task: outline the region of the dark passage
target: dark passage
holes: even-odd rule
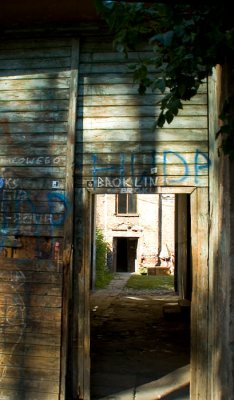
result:
[[[117,400],[122,398],[132,400],[137,387],[163,377],[179,368],[190,363],[190,326],[189,317],[178,310],[177,302],[178,298],[173,292],[165,294],[155,293],[151,294],[122,291],[114,296],[113,289],[108,292],[107,290],[99,291],[91,296],[92,313],[91,318],[91,400],[108,399]],[[189,400],[189,387],[188,385],[178,391],[176,389],[169,395],[161,398],[166,399]],[[172,312],[167,314],[163,312],[165,304],[169,304]],[[124,391],[125,397],[119,395]]]
[[[137,247],[137,238],[128,237],[128,238],[124,237],[120,237],[118,238],[117,239],[117,254],[116,271],[119,272],[134,272],[135,270],[135,263]]]
[[[128,259],[127,242],[127,238],[118,238],[117,241],[117,261],[116,268],[117,272],[128,272]]]

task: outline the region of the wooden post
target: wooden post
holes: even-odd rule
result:
[[[191,380],[190,399],[208,399],[207,395],[208,379],[208,318],[209,314],[208,309],[208,228],[208,188],[197,188],[191,195],[191,217],[192,215],[191,226],[192,256],[193,284],[192,289],[191,318]]]
[[[73,338],[73,346],[72,350],[74,355],[73,362],[73,397],[85,400],[90,400],[90,311],[89,306],[90,284],[91,250],[91,202],[91,194],[85,189],[80,188],[76,190],[76,198],[75,219],[76,223],[74,273],[73,277],[74,281],[73,316],[74,331]]]
[[[208,399],[216,400],[233,398],[232,365],[230,346],[231,341],[230,334],[230,295],[231,291],[230,240],[231,236],[230,231],[230,222],[232,219],[230,215],[230,189],[229,184],[230,180],[228,160],[218,149],[221,144],[221,137],[215,138],[219,129],[218,118],[219,113],[218,102],[220,95],[221,74],[222,72],[221,67],[216,67],[208,81],[209,105],[209,152],[212,162],[209,172],[209,182],[210,226],[209,265],[209,366]]]
[[[177,251],[176,257],[177,271],[177,289],[180,297],[183,299],[187,298],[187,294],[188,290],[187,285],[188,267],[187,258],[188,258],[187,249],[188,245],[187,240],[187,236],[188,234],[187,229],[188,225],[187,220],[187,196],[183,194],[177,194],[176,197],[176,231],[177,245],[176,243]]]
[[[68,365],[67,364],[67,352],[69,336],[68,332],[69,322],[69,311],[71,294],[71,285],[73,254],[73,218],[74,196],[74,165],[75,143],[76,114],[77,102],[78,80],[79,47],[79,39],[73,39],[72,42],[71,67],[70,86],[70,98],[68,124],[67,147],[66,181],[66,201],[69,208],[66,214],[66,219],[64,222],[64,240],[63,263],[63,310],[62,333],[61,369],[60,396],[60,400],[65,399],[66,385],[66,377]]]

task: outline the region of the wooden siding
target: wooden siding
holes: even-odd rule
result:
[[[210,162],[208,155],[207,98],[207,87],[206,82],[200,87],[199,92],[191,101],[185,103],[183,108],[171,124],[166,124],[163,129],[153,129],[156,118],[159,114],[160,110],[156,103],[163,97],[160,93],[154,93],[150,92],[143,96],[138,95],[138,86],[133,83],[133,78],[128,65],[137,60],[138,56],[148,55],[148,51],[131,52],[127,60],[122,53],[114,52],[111,43],[107,38],[97,39],[90,37],[81,41],[80,68],[77,127],[76,166],[76,187],[87,186],[92,190],[118,188],[129,191],[134,190],[144,192],[157,186],[204,187],[208,186],[208,170]]]
[[[53,40],[29,40],[0,43],[0,268],[1,352],[0,399],[21,400],[23,396],[29,400],[63,400],[65,396],[65,379],[67,363],[67,342],[71,347],[71,390],[74,398],[78,392],[83,399],[89,400],[89,315],[90,207],[91,197],[86,188],[107,192],[132,191],[143,192],[167,190],[190,193],[195,187],[207,187],[209,167],[207,129],[207,90],[206,83],[201,87],[197,96],[186,104],[178,117],[170,124],[161,129],[151,129],[159,112],[157,102],[162,96],[158,93],[139,96],[137,85],[133,84],[126,60],[121,54],[113,52],[110,40],[89,37],[81,39],[81,58],[78,62],[78,42],[69,39]],[[73,271],[72,230],[73,220],[75,221],[73,289],[78,296],[71,298],[69,291],[70,277]],[[67,330],[71,302],[74,316],[71,334]],[[73,183],[77,188],[73,214]],[[129,62],[136,60],[137,52],[132,52],[129,57]]]
[[[70,39],[61,41],[49,40],[35,40],[17,41],[0,44],[0,228],[0,307],[1,329],[0,348],[1,358],[0,381],[0,399],[55,400],[62,399],[64,394],[64,365],[61,371],[61,355],[62,307],[64,303],[63,278],[64,266],[62,261],[64,239],[68,247],[69,232],[64,230],[64,224],[68,217],[71,206],[71,195],[67,196],[68,187],[66,174],[67,162],[67,144],[70,121],[70,99],[72,46]],[[63,342],[63,358],[67,360]]]

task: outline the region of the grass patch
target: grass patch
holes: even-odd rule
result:
[[[125,286],[125,288],[139,289],[147,289],[151,290],[158,289],[170,290],[174,290],[174,276],[158,275],[160,276],[146,275],[147,276],[141,275],[132,275],[129,279]]]
[[[109,246],[108,244],[104,239],[103,233],[100,229],[96,229],[96,272],[95,287],[99,289],[100,288],[105,288],[113,278],[113,275],[108,268],[107,263],[107,255],[109,250]]]
[[[95,285],[96,288],[98,289],[102,289],[106,287],[110,282],[113,278],[114,275],[110,272],[106,271],[105,272],[104,274],[97,274]]]

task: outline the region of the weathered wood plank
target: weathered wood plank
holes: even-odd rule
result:
[[[84,128],[85,129],[108,129],[106,130],[119,129],[153,129],[156,121],[154,117],[143,117],[139,118],[129,117],[120,118],[122,117],[96,118],[86,118],[82,121],[78,119],[77,123],[78,129]],[[207,117],[203,116],[197,116],[196,118],[186,117],[178,117],[173,120],[170,124],[165,123],[165,128],[173,128],[196,129],[207,128]]]
[[[49,204],[46,202],[41,203],[39,202],[31,203],[31,201],[11,201],[13,202],[6,201],[2,201],[0,205],[0,212],[3,213],[3,212],[8,214],[12,212],[15,213],[31,213],[36,211],[39,214],[43,213],[46,214],[50,213],[51,214],[64,214],[65,212],[66,207],[65,202],[56,202],[50,201]]]
[[[76,187],[82,187],[80,186],[91,188],[90,183],[96,188],[123,188],[123,190],[131,192],[131,188],[138,188],[139,191],[149,187],[164,186],[177,186],[204,187],[208,187],[208,176],[191,176],[187,175],[181,176],[162,176],[156,177],[142,176],[126,177],[122,177],[118,176],[112,177],[98,178],[94,179],[93,176],[88,177],[84,177],[81,179],[77,178],[75,179]]]
[[[41,334],[37,332],[25,332],[22,339],[27,345],[32,345],[37,346],[35,345],[52,346],[60,346],[60,340],[61,338],[58,332],[57,336],[56,334],[45,335],[47,334]],[[4,335],[0,335],[0,343],[9,343],[13,344],[17,343],[17,342],[19,338],[17,334],[16,333],[8,332],[6,326],[6,332],[5,330]],[[45,376],[49,379],[47,374],[45,371]],[[22,369],[24,369],[23,366]]]
[[[64,230],[63,226],[49,225],[20,225],[16,226],[12,225],[8,225],[5,223],[0,225],[0,237],[1,237],[5,235],[15,235],[36,236],[45,236],[58,237],[63,236],[63,232]]]
[[[115,62],[119,63],[120,62],[129,63],[129,61],[139,61],[139,56],[140,58],[145,57],[152,57],[152,52],[148,51],[138,51],[140,52],[134,51],[129,51],[128,53],[128,57],[126,57],[125,53],[116,51],[111,51],[107,52],[102,51],[98,52],[96,47],[96,51],[88,53],[86,52],[81,52],[80,61],[82,63],[97,63],[110,62],[114,63]]]
[[[83,141],[87,142],[94,141],[98,142],[101,141],[118,141],[122,142],[131,140],[132,142],[141,140],[145,142],[149,141],[154,142],[164,141],[175,142],[208,141],[208,133],[207,129],[174,129],[169,128],[167,129],[147,129],[141,130],[133,129],[130,131],[129,129],[119,130],[114,129],[112,130],[101,129],[79,130],[77,132],[77,142],[81,142]]]
[[[208,148],[208,143],[206,142],[193,141],[189,142],[176,142],[172,143],[168,142],[133,142],[129,141],[127,142],[119,142],[118,145],[114,142],[106,142],[105,146],[100,142],[93,143],[85,142],[83,146],[83,151],[88,154],[90,153],[98,155],[99,153],[103,153],[107,154],[112,152],[117,153],[117,152],[122,153],[147,153],[154,151],[157,152],[173,151],[183,155],[185,153],[196,153],[196,149],[202,152],[207,152]]]
[[[7,176],[7,178],[14,177],[14,179],[22,178],[30,176],[31,179],[38,178],[42,178],[43,176],[47,176],[47,178],[60,179],[64,177],[64,172],[65,168],[61,167],[62,168],[54,167],[37,167],[33,168],[27,167],[9,167],[4,171]]]
[[[106,74],[114,72],[119,74],[124,73],[128,73],[129,69],[127,63],[116,63],[116,66],[111,63],[100,63],[96,64],[88,63],[81,63],[80,66],[80,74],[82,75],[95,74],[99,73]]]
[[[0,224],[11,225],[9,224],[35,225],[39,224],[40,225],[59,225],[63,224],[64,220],[64,213],[54,214],[49,213],[51,214],[28,213],[12,212],[8,213],[4,211],[0,213]]]
[[[14,77],[16,80],[18,76],[18,79],[23,75],[26,80],[28,76],[33,78],[35,74],[35,78],[44,75],[45,77],[49,77],[53,75],[54,78],[56,73],[58,77],[62,77],[64,72],[65,72],[65,78],[67,77],[66,72],[70,70],[69,69],[57,66],[58,67],[50,68],[34,68],[33,70],[29,67],[30,68],[20,69],[21,70],[17,69],[0,70],[0,78],[4,79],[5,78],[14,80]]]
[[[150,93],[144,96],[138,96],[140,95],[133,96],[127,91],[122,94],[115,95],[111,95],[85,96],[82,95],[82,87],[81,85],[80,90],[81,95],[78,98],[78,103],[79,107],[93,107],[114,106],[133,106],[137,107],[142,106],[154,106],[164,97],[161,95],[157,95]],[[183,102],[183,104],[188,105],[203,105],[207,104],[207,93],[198,94],[191,99],[191,100],[187,102]],[[112,82],[112,78],[108,76],[108,82]],[[106,83],[106,75],[103,78],[104,83]],[[89,76],[87,79],[92,80]]]
[[[15,389],[17,390],[12,390],[4,389],[0,388],[0,396],[1,400],[7,400],[11,399],[18,400],[22,400],[22,397],[25,396],[25,390],[21,391],[20,388]],[[38,392],[39,391],[35,392],[27,390],[27,400],[41,400],[42,393]],[[43,393],[43,400],[59,400],[58,394],[47,393]]]
[[[65,111],[38,111],[36,112],[27,111],[23,112],[13,112],[1,113],[0,116],[0,123],[4,123],[4,121],[7,125],[9,123],[36,122],[54,122],[52,123],[68,121],[67,120],[67,112]]]
[[[30,110],[30,112],[35,111],[60,111],[67,110],[68,108],[68,100],[62,100],[55,100],[47,101],[49,100],[31,101],[21,100],[11,101],[0,101],[0,112],[20,112],[24,111],[26,112]]]
[[[76,165],[77,169],[81,169],[91,165],[93,169],[97,171],[99,167],[100,168],[105,168],[113,167],[117,169],[123,168],[130,165],[133,167],[136,165],[142,165],[142,168],[156,167],[158,163],[159,164],[164,164],[166,160],[167,165],[172,164],[174,165],[183,163],[192,164],[196,163],[200,165],[207,164],[208,156],[207,151],[201,154],[196,152],[192,153],[183,153],[170,151],[160,152],[162,153],[153,151],[146,153],[137,153],[133,154],[129,153],[115,153],[113,152],[108,154],[104,153],[92,154],[86,154],[83,159],[78,147],[77,152]],[[180,157],[177,157],[179,153]],[[0,194],[0,200],[1,198],[1,192]]]
[[[66,168],[60,167],[61,168],[55,167],[46,167],[48,166],[42,167],[37,166],[39,167],[34,166],[34,168],[26,167],[18,167],[14,166],[14,167],[9,166],[7,169],[7,174],[6,171],[7,177],[8,178],[12,177],[17,178],[22,178],[30,176],[32,179],[35,178],[40,178],[44,176],[47,176],[47,178],[52,178],[57,179],[55,178],[60,178],[60,179],[64,177],[65,169]]]
[[[0,265],[0,270],[2,270],[6,267],[6,270],[17,271],[18,267],[22,267],[23,265],[23,269],[31,270],[36,271],[47,272],[51,271],[52,273],[54,272],[58,272],[58,268],[57,261],[53,260],[46,260],[40,259],[42,260],[36,260],[38,259],[31,260],[27,258],[23,258],[19,260],[17,259],[9,258],[4,261],[4,265]]]
[[[61,201],[66,203],[65,191],[53,190],[27,190],[18,189],[20,190],[4,189],[0,190],[0,200],[3,201],[29,202],[29,204],[34,204],[34,202],[45,202],[48,204],[51,202],[61,202]]]
[[[67,131],[67,123],[61,122],[60,122],[56,124],[50,122],[46,123],[45,124],[41,122],[39,123],[8,123],[6,119],[4,118],[0,123],[0,134],[2,135],[8,135],[8,138],[7,143],[11,144],[13,141],[10,135],[15,134],[20,134],[23,136],[22,140],[23,139],[25,134],[29,133],[29,134],[33,133],[35,136],[39,134],[45,134],[45,135],[53,133],[58,134],[65,134]],[[37,140],[40,142],[40,139]],[[35,141],[36,137],[34,140]],[[5,140],[5,136],[4,137]]]
[[[37,392],[41,392],[42,397],[44,392],[53,393],[58,393],[59,388],[58,386],[58,382],[49,381],[45,380],[40,380],[24,379],[22,382],[22,379],[17,380],[13,381],[12,379],[9,379],[5,376],[2,382],[0,382],[0,390],[3,389],[11,389],[11,390],[15,389],[15,390],[19,389],[19,388],[27,393],[28,390],[36,390]]]
[[[53,49],[59,48],[67,46],[70,48],[71,43],[71,39],[67,38],[52,39],[50,38],[46,39],[40,38],[35,38],[31,39],[27,38],[22,39],[24,40],[7,39],[3,41],[1,41],[0,45],[0,49],[5,51],[9,50],[13,51],[15,49],[29,49],[29,51],[36,49],[52,48]]]
[[[66,155],[66,146],[64,145],[52,143],[49,147],[39,145],[37,146],[33,146],[29,143],[23,145],[19,147],[19,146],[10,143],[7,145],[2,145],[0,148],[0,153],[1,155],[5,155],[28,156],[28,157],[33,156],[39,157],[40,156],[45,156]]]
[[[65,100],[69,98],[69,90],[65,89],[48,88],[44,88],[43,90],[36,89],[32,90],[28,90],[6,91],[1,91],[1,99],[5,99],[7,101],[21,101],[26,100],[24,101],[37,100],[57,100],[55,99],[61,100]]]
[[[54,295],[52,299],[51,296],[40,296],[32,294],[27,300],[27,307],[45,307],[61,308],[62,302],[62,298]],[[6,294],[1,292],[0,293],[0,307],[5,306],[6,304]],[[15,299],[12,299],[10,295],[8,295],[7,298],[7,306],[15,306]],[[0,343],[1,341],[1,336],[0,338]]]
[[[46,190],[50,189],[52,190],[55,186],[57,190],[58,189],[64,189],[64,180],[58,179],[54,180],[41,178],[27,179],[23,179],[10,177],[8,178],[4,178],[4,185],[3,185],[5,189],[10,189],[14,190],[18,189],[22,190],[33,189],[41,190],[48,189]]]
[[[61,296],[62,294],[62,287],[52,283],[53,284],[42,283],[44,284],[38,283],[32,283],[31,281],[30,285],[26,285],[26,286],[22,285],[18,287],[17,288],[17,293],[22,294],[29,297],[33,295],[40,296]],[[11,289],[11,283],[2,281],[0,287],[0,293],[3,293],[8,294]],[[4,266],[7,262],[7,258],[6,257],[4,260]],[[22,266],[23,268],[23,264],[22,262]]]
[[[9,312],[4,315],[0,320],[1,324],[4,328],[4,335],[14,335],[19,337],[15,344],[17,345],[25,336],[34,332],[37,332],[40,336],[44,335],[49,337],[51,334],[53,338],[56,333],[60,331],[61,327],[61,320],[49,319],[48,318],[44,320],[41,311],[41,315],[37,318],[27,318],[27,309],[24,308],[22,313],[21,318],[14,318],[8,317]],[[49,360],[51,366],[55,365],[55,363],[52,363],[53,358],[53,354],[48,355]],[[18,310],[11,306],[11,312],[18,312]],[[58,341],[60,341],[61,337],[58,333]],[[3,348],[5,348],[5,343],[3,343]],[[15,356],[20,355],[15,352]],[[35,350],[33,355],[33,352],[31,356],[35,355]],[[22,309],[24,305],[22,302]],[[19,367],[23,365],[18,364]],[[59,361],[58,358],[57,356],[57,361]]]
[[[42,357],[38,358],[35,354],[34,356],[30,355],[29,357],[25,357],[16,355],[13,354],[9,364],[9,367],[15,367],[22,368],[23,364],[24,368],[36,369],[40,366],[41,369],[47,369],[48,374],[50,370],[58,370],[59,368],[59,360],[58,358],[48,357]],[[40,363],[37,362],[40,360]]]
[[[159,187],[161,186],[155,186],[157,187],[137,188],[128,188],[127,191],[128,193],[145,194],[178,194],[176,193],[182,194],[182,193],[186,194],[190,194],[197,189],[193,186],[172,186],[164,187],[166,186]],[[88,186],[88,191],[93,194],[111,194],[126,193],[125,187],[123,190],[120,188],[112,188],[108,187],[104,188],[97,188],[93,189],[89,187]]]
[[[53,190],[53,188],[60,189],[64,189],[64,180],[63,180],[56,177],[52,178],[57,180],[40,178],[28,179],[23,179],[11,177],[7,178],[4,178],[4,188],[7,189],[18,190],[16,189],[24,190],[31,189],[44,190],[49,189]]]
[[[102,37],[98,47],[97,41],[94,35],[86,35],[88,36],[84,36],[83,40],[81,42],[81,55],[88,53],[97,52],[97,48],[102,52],[113,52],[113,37],[112,39],[110,35],[105,35]],[[138,50],[146,50],[144,49],[146,48],[142,49],[142,47]]]
[[[0,90],[6,91],[23,90],[41,90],[53,88],[54,89],[68,89],[69,87],[69,77],[65,78],[59,78],[51,79],[53,78],[47,79],[45,77],[42,79],[18,79],[20,80],[14,79],[15,80],[10,79],[0,80]]]
[[[39,70],[37,69],[42,68],[52,68],[56,67],[65,68],[69,68],[70,66],[70,57],[55,57],[51,58],[39,58],[25,59],[21,58],[12,60],[11,59],[7,59],[1,60],[0,66],[0,70],[9,70],[16,69],[17,71],[24,70],[27,68]]]
[[[6,156],[0,156],[0,166],[12,166],[16,167],[25,166],[25,172],[31,168],[32,171],[32,167],[47,166],[47,168],[50,166],[55,166],[64,167],[66,164],[66,156],[53,156],[47,155],[49,156],[27,157],[22,157],[12,156],[14,157]],[[24,143],[30,141],[30,143],[34,143],[30,139],[30,135],[26,135],[28,136],[23,139]],[[52,140],[43,140],[44,144],[47,142],[48,143],[52,142],[54,143],[55,141],[51,139]],[[15,145],[17,142],[17,140],[14,140]],[[2,144],[1,141],[1,135],[0,138],[0,144]],[[23,170],[22,167],[21,170]]]
[[[21,379],[29,379],[38,380],[36,379],[45,380],[50,380],[54,381],[59,379],[59,371],[57,370],[42,370],[39,365],[37,369],[24,368],[10,367],[7,368],[7,377],[9,382],[10,382],[10,378],[17,380],[21,377]]]
[[[20,272],[20,280],[22,278],[23,283],[25,284],[31,282],[37,282],[37,284],[42,283],[61,285],[62,277],[60,273],[53,272],[49,273],[49,272],[36,271],[24,270],[24,269],[18,272]],[[11,282],[15,283],[14,279],[18,277],[19,273],[14,275],[13,276],[12,271],[4,270],[0,269],[0,279],[4,282]]]
[[[42,315],[41,319],[36,319],[27,321],[27,324],[22,327],[24,328],[22,332],[24,334],[28,332],[30,333],[33,332],[37,332],[40,334],[50,335],[50,334],[54,335],[55,333],[60,331],[61,327],[61,321],[57,321],[43,320],[43,316]],[[21,335],[21,330],[22,325],[17,324],[17,320],[15,321],[17,325],[9,325],[6,327],[6,331],[18,334],[20,333]],[[47,360],[51,363],[46,367],[50,369],[50,364],[53,368],[53,366],[57,368],[57,364],[60,364],[57,362],[55,363],[53,359],[49,357]],[[19,366],[19,367],[23,365],[27,366],[26,363],[20,364],[20,360],[19,359],[19,364],[11,364],[14,365]],[[17,362],[19,357],[15,356]],[[5,323],[5,319],[1,323]],[[23,323],[23,320],[19,321],[19,322]],[[36,362],[34,367],[38,366],[37,365]]]
[[[138,88],[138,84],[132,82],[128,83],[115,83],[117,84],[108,83],[109,74],[108,76],[107,73],[111,73],[111,68],[113,72],[113,65],[110,64],[110,66],[106,68],[106,71],[98,71],[108,77],[106,77],[106,83],[80,85],[78,93],[83,96],[93,96],[101,95],[99,96],[108,95],[114,95],[114,96],[126,94],[127,96],[132,95],[139,96]],[[90,65],[85,68],[87,68],[86,76],[90,77],[89,74],[98,72],[97,69],[99,66],[94,67]],[[126,65],[121,65],[117,68],[119,73],[125,74],[128,72]],[[198,90],[198,94],[206,94],[207,90],[206,85],[201,85]],[[152,95],[152,91],[148,90],[144,96],[147,97]],[[161,92],[158,90],[154,92],[154,96],[161,95]]]
[[[68,70],[58,70],[55,68],[52,70],[50,70],[43,72],[43,70],[39,70],[39,72],[34,71],[34,73],[28,69],[20,72],[15,70],[9,71],[1,71],[0,74],[0,81],[3,80],[3,81],[7,79],[8,80],[22,80],[27,79],[25,80],[32,79],[57,79],[69,78],[70,76],[70,71]],[[4,101],[4,99],[1,100]]]
[[[103,118],[118,117],[116,118],[123,117],[133,117],[137,118],[148,117],[153,118],[151,117],[157,116],[158,117],[161,111],[160,106],[143,106],[139,107],[135,106],[110,106],[107,104],[105,108],[100,109],[100,107],[84,107],[83,109],[79,108],[78,116],[86,118],[86,117],[91,118],[97,118],[101,116]],[[177,117],[190,116],[207,116],[207,109],[206,105],[191,105],[185,104],[179,112]]]
[[[52,358],[56,360],[58,360],[60,356],[60,346],[45,346],[37,344],[36,346],[34,345],[30,345],[27,343],[20,341],[17,345],[17,346],[14,350],[14,355],[23,356],[31,356],[36,355],[39,357],[48,358]],[[4,343],[4,345],[0,346],[0,354],[3,355],[11,355],[12,353],[12,343]]]
[[[202,175],[208,175],[209,168],[200,168],[198,163],[195,168],[194,164],[189,164],[182,162],[179,164],[157,164],[157,166],[153,167],[140,164],[130,165],[125,164],[124,168],[121,168],[120,165],[112,165],[111,170],[108,171],[105,166],[95,168],[91,165],[81,169],[77,168],[75,171],[76,176],[85,176],[83,177],[92,176],[98,176],[103,177],[108,176],[112,177],[117,176],[122,176],[123,174],[127,176],[150,176],[154,177],[161,176],[182,176],[186,175],[194,176],[195,172],[198,177]]]
[[[62,47],[62,46],[57,48],[55,47],[50,47],[44,48],[44,46],[40,48],[27,48],[23,46],[22,48],[6,49],[3,50],[5,51],[0,51],[0,60],[4,60],[27,59],[44,58],[65,57],[70,57],[71,53],[71,48],[70,46]]]

